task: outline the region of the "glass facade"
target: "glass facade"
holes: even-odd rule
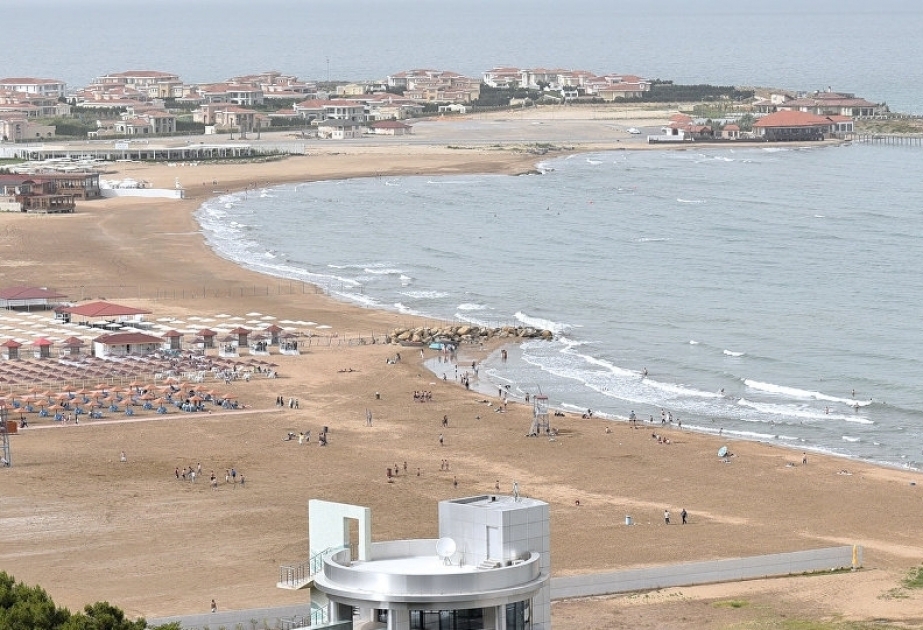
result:
[[[437,611],[423,610],[410,610],[410,630],[483,630],[483,609],[463,609],[461,610],[441,610]]]

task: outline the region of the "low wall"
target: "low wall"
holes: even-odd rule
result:
[[[105,198],[122,197],[159,198],[180,199],[184,199],[184,190],[180,189],[154,189],[126,188],[122,189],[106,188],[100,188],[101,196]]]
[[[862,564],[862,547],[844,546],[840,547],[741,558],[632,569],[611,572],[551,578],[551,599],[556,600],[578,597],[613,594],[673,587],[774,577],[846,568],[859,568]]]
[[[857,568],[862,566],[863,549],[859,545],[828,548],[732,559],[699,562],[552,578],[550,587],[552,600],[650,590],[654,589],[775,577],[846,568]],[[288,618],[310,614],[310,603],[300,605],[275,608],[243,610],[153,619],[148,619],[149,627],[178,620],[185,630],[215,630],[223,626],[232,630],[239,624],[249,630],[254,619],[258,622],[258,628],[268,627],[289,630],[285,622]]]

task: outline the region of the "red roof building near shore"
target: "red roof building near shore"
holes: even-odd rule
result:
[[[121,318],[138,316],[152,313],[149,310],[126,306],[104,301],[97,301],[76,306],[58,307],[55,311],[61,313],[68,313],[91,319],[104,318]]]
[[[99,357],[112,356],[141,356],[151,354],[161,349],[163,344],[163,338],[139,332],[126,332],[102,335],[93,340],[94,354]]]
[[[47,308],[50,301],[60,300],[68,296],[43,287],[31,287],[19,286],[0,289],[0,307],[9,309],[34,307],[39,308]]]
[[[754,131],[758,136],[770,141],[804,141],[823,140],[825,135],[833,131],[834,125],[829,118],[798,111],[780,111],[761,118],[753,124]]]

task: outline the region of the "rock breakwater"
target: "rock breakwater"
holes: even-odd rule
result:
[[[514,326],[486,327],[471,325],[449,325],[441,327],[396,328],[389,333],[387,341],[390,343],[407,345],[412,344],[427,345],[431,343],[480,343],[495,339],[553,339],[553,333],[549,330],[541,330],[531,327]]]

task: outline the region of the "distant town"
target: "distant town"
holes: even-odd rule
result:
[[[476,78],[445,70],[419,69],[395,73],[380,81],[357,83],[307,81],[275,71],[231,77],[220,83],[189,84],[174,73],[150,70],[126,71],[99,76],[89,85],[71,90],[61,80],[29,77],[0,78],[0,141],[7,143],[31,143],[58,140],[127,139],[158,136],[228,134],[242,139],[259,132],[292,130],[305,137],[344,140],[367,134],[400,135],[412,133],[412,121],[421,117],[540,105],[628,103],[700,103],[698,110],[672,120],[653,141],[676,142],[711,139],[809,140],[853,131],[853,121],[888,116],[887,105],[831,90],[804,93],[703,85],[689,86],[627,74],[598,74],[585,70],[497,67]],[[782,115],[775,122],[770,115]]]
[[[303,140],[346,141],[360,138],[409,136],[418,122],[432,116],[443,117],[535,107],[623,106],[636,109],[652,108],[664,114],[652,127],[620,129],[634,138],[653,144],[819,141],[829,138],[852,139],[857,120],[880,120],[892,117],[886,105],[829,89],[810,93],[705,85],[678,85],[670,81],[623,74],[598,75],[585,70],[494,68],[475,78],[444,70],[419,69],[399,72],[380,81],[360,83],[306,81],[274,71],[232,77],[221,83],[187,84],[176,74],[148,69],[102,75],[87,86],[72,90],[60,79],[17,77],[0,79],[0,212],[72,213],[78,200],[117,196],[161,196],[181,199],[185,193],[177,178],[175,189],[145,190],[147,182],[100,180],[100,163],[119,161],[163,161],[169,164],[241,159],[277,159],[280,155],[305,152]],[[261,134],[269,132],[290,142],[260,142]]]

